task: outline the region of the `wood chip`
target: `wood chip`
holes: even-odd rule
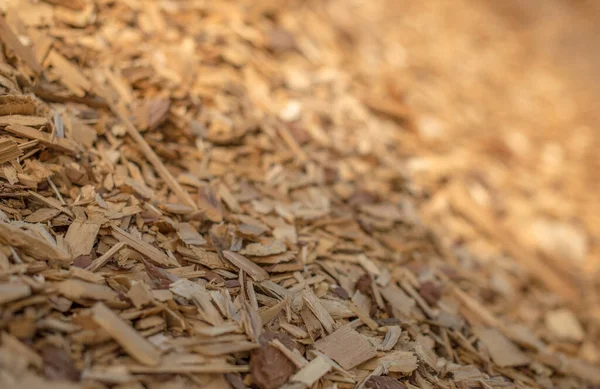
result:
[[[487,348],[494,363],[501,367],[516,366],[524,365],[530,362],[530,358],[516,347],[512,342],[502,335],[502,333],[496,329],[490,328],[485,329],[480,329],[476,330],[476,334],[485,347]]]
[[[17,283],[0,283],[0,304],[3,304],[23,298],[31,295],[32,291],[29,285]]]
[[[26,62],[29,67],[36,73],[41,73],[42,69],[40,65],[35,58],[31,49],[23,45],[19,39],[11,29],[6,22],[3,16],[0,16],[0,32],[2,36],[2,40],[7,44],[10,49],[14,51],[16,55]]]
[[[92,271],[92,272],[96,271],[103,266],[116,254],[123,248],[126,247],[126,243],[122,242],[119,242],[113,246],[102,255],[94,260],[86,269]]]
[[[335,322],[313,291],[309,289],[305,289],[303,295],[303,299],[307,306],[328,333],[332,333],[334,329]]]
[[[269,276],[267,272],[259,266],[255,264],[248,259],[242,255],[237,253],[225,250],[227,251],[223,251],[223,256],[228,260],[235,266],[239,268],[245,272],[257,282],[260,282],[264,280],[268,279]]]
[[[561,309],[546,313],[545,320],[546,325],[553,335],[560,339],[578,342],[582,341],[585,337],[583,328],[573,313],[573,312],[567,309]]]
[[[341,365],[344,369],[349,370],[374,357],[377,353],[375,349],[368,340],[361,335],[349,326],[343,326],[328,336],[315,343],[315,348],[334,360]]]
[[[100,229],[101,223],[98,221],[76,219],[69,227],[65,239],[70,249],[71,255],[75,258],[81,255],[89,255],[96,241],[96,238]]]
[[[27,254],[34,258],[42,260],[55,260],[63,262],[67,262],[71,260],[71,256],[62,250],[50,244],[45,240],[6,223],[0,221],[0,243],[17,248]]]
[[[395,372],[409,374],[418,368],[418,360],[414,353],[405,351],[393,351],[381,357],[374,358],[366,362],[359,367],[362,369],[373,370],[378,366],[383,364],[389,372]]]
[[[330,371],[331,371],[332,367],[325,359],[321,357],[317,357],[291,377],[290,380],[292,382],[298,382],[310,387],[321,378]]]
[[[204,238],[199,234],[193,226],[188,223],[178,223],[174,226],[177,231],[178,235],[183,242],[190,245],[204,245],[206,242]]]
[[[6,138],[7,139],[0,139],[0,164],[15,160],[24,153],[19,148],[16,142],[10,139]]]
[[[402,332],[400,326],[391,326],[387,327],[387,331],[385,336],[380,346],[378,346],[378,350],[385,351],[389,351],[395,346],[399,339]]]
[[[285,252],[287,249],[285,245],[281,242],[276,240],[268,244],[264,245],[258,243],[254,243],[250,244],[240,251],[240,254],[251,256],[266,256],[278,254]]]
[[[156,263],[165,266],[178,266],[178,263],[174,259],[169,257],[158,249],[147,243],[135,238],[133,235],[115,226],[112,231],[112,235],[121,242],[126,244]]]
[[[77,154],[79,150],[76,144],[70,140],[65,138],[52,138],[51,134],[43,132],[29,126],[39,123],[38,122],[34,122],[20,121],[27,124],[23,125],[14,122],[4,128],[5,131],[12,134],[29,139],[36,140],[47,147],[72,154]],[[46,122],[39,122],[44,123]]]
[[[91,90],[92,85],[85,75],[83,75],[79,68],[69,61],[56,50],[51,50],[46,58],[46,62],[52,66],[54,71],[58,74],[63,84],[76,96],[84,96],[86,92]]]
[[[73,279],[62,281],[58,286],[59,293],[71,300],[89,299],[102,301],[109,300],[111,301],[117,298],[117,293],[107,286],[82,281]]]
[[[92,311],[93,320],[117,342],[121,345],[126,352],[133,358],[144,365],[151,366],[155,366],[159,365],[161,358],[160,352],[149,342],[144,338],[129,325],[122,320],[111,310],[101,303],[97,303],[94,307]]]

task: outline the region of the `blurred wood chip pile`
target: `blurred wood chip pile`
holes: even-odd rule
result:
[[[581,388],[600,383],[595,335],[567,305],[572,296],[561,294],[561,279],[532,283],[526,270],[507,261],[505,267],[464,266],[470,255],[441,241],[421,221],[417,210],[422,193],[404,176],[395,133],[410,125],[411,113],[400,101],[372,95],[357,86],[339,64],[343,56],[331,26],[309,3],[279,2],[58,0],[36,1],[0,2],[0,320],[0,387],[5,388],[280,388]],[[531,320],[501,304],[506,293],[521,298]],[[540,315],[535,303],[554,307]]]

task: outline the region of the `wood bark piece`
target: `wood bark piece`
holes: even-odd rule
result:
[[[161,354],[153,345],[130,326],[121,319],[111,310],[101,303],[97,303],[92,310],[92,314],[93,320],[117,342],[129,355],[140,363],[147,366],[158,366],[161,360]]]
[[[55,260],[63,262],[67,262],[71,260],[71,256],[62,250],[50,244],[45,240],[20,229],[12,226],[4,222],[0,222],[0,243],[16,248],[36,259],[41,260]]]
[[[228,260],[235,266],[239,268],[245,272],[257,282],[263,281],[269,278],[269,274],[263,269],[242,255],[231,251],[225,250],[222,255]]]
[[[251,352],[250,367],[253,381],[260,389],[275,389],[281,387],[296,370],[294,364],[279,350],[275,347],[269,344],[264,344],[259,348]]]
[[[340,328],[328,336],[320,340],[315,343],[315,348],[323,353],[338,363],[346,370],[350,370],[362,363],[374,357],[377,353],[375,349],[367,339],[349,326],[347,325]]]

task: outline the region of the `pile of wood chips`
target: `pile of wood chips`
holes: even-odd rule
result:
[[[400,102],[365,93],[343,69],[340,38],[312,2],[246,1],[23,0],[0,3],[0,236],[0,387],[5,388],[267,388],[581,388],[600,383],[600,371],[573,352],[574,345],[597,340],[560,301],[546,316],[546,328],[532,328],[498,310],[487,308],[491,285],[501,289],[506,277],[524,278],[507,270],[498,278],[481,268],[464,268],[466,253],[442,242],[420,220],[418,208],[422,192],[404,177],[396,133],[410,126],[410,111]],[[539,284],[532,285],[535,298],[558,299]]]

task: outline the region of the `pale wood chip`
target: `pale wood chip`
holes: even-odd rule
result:
[[[23,154],[23,153],[14,140],[7,138],[2,138],[0,141],[0,164],[2,164],[11,161],[16,161],[17,158]]]
[[[386,366],[388,371],[409,374],[418,368],[418,360],[414,353],[405,351],[393,351],[384,355],[385,356],[378,357],[366,362],[359,366],[360,369],[373,370],[383,363]]]
[[[102,255],[94,260],[86,269],[90,271],[94,272],[103,266],[116,254],[123,248],[126,247],[126,243],[122,242],[119,242],[113,246]]]
[[[18,283],[0,283],[0,304],[2,304],[21,299],[22,298],[30,296],[32,292],[31,288],[29,285]]]
[[[38,141],[41,144],[47,147],[72,154],[77,154],[79,151],[77,144],[70,140],[65,138],[53,138],[51,134],[41,131],[31,127],[43,123],[41,119],[37,121],[25,120],[18,121],[14,119],[3,129],[7,132],[22,137]],[[0,127],[2,124],[2,119],[0,116]]]
[[[66,242],[70,249],[71,255],[75,258],[81,255],[89,255],[94,245],[102,223],[100,221],[76,219],[69,228],[65,237]]]
[[[12,50],[14,51],[16,55],[24,61],[34,72],[38,73],[42,73],[42,68],[36,59],[31,48],[24,46],[21,42],[18,37],[11,29],[4,19],[4,16],[0,15],[0,36],[2,37],[2,41]]]
[[[335,322],[316,295],[309,289],[305,289],[303,295],[303,299],[308,307],[323,326],[324,329],[329,333],[333,332],[335,324]]]
[[[493,328],[480,329],[474,330],[477,336],[489,352],[493,362],[501,367],[518,366],[524,365],[530,362],[530,358],[517,347],[498,330]]]
[[[585,337],[585,333],[579,321],[572,311],[565,309],[560,309],[546,313],[545,318],[545,324],[552,334],[559,339],[567,340],[568,341],[581,342]]]
[[[344,369],[349,370],[374,357],[377,353],[375,349],[369,341],[349,326],[347,325],[340,328],[328,336],[320,340],[315,343],[315,348],[334,360],[341,365]]]
[[[5,332],[2,332],[2,345],[9,348],[11,352],[24,358],[28,361],[28,363],[39,369],[42,369],[43,361],[42,357],[29,347],[13,336]]]
[[[92,85],[85,75],[80,71],[79,67],[75,65],[55,50],[51,50],[46,58],[46,62],[52,66],[55,72],[59,75],[60,79],[65,86],[70,89],[73,94],[80,97],[84,96],[86,92],[91,90]]]
[[[310,362],[306,365],[290,378],[290,382],[298,382],[310,387],[321,378],[326,374],[331,371],[332,367],[323,357],[317,357]]]
[[[25,218],[25,221],[31,223],[42,223],[52,219],[62,212],[58,209],[48,208],[40,208]]]
[[[50,123],[47,118],[38,116],[29,116],[17,114],[13,114],[15,115],[0,116],[0,128],[2,128],[6,131],[10,132],[9,127],[19,127],[17,128],[28,126],[27,128],[36,127],[42,127],[46,126]],[[38,130],[34,129],[32,130],[42,133]],[[51,135],[47,133],[43,134]]]
[[[295,337],[300,339],[304,338],[308,338],[309,336],[308,332],[297,326],[287,323],[280,323],[280,327],[291,335]]]
[[[228,260],[235,266],[239,268],[245,272],[257,282],[260,282],[264,280],[268,279],[269,275],[266,271],[242,255],[231,251],[225,250],[222,255]]]
[[[28,191],[29,195],[42,202],[43,203],[52,207],[71,217],[74,217],[74,214],[68,209],[64,207],[62,203],[58,200],[51,197],[45,197],[33,191]]]
[[[96,274],[86,269],[81,268],[74,266],[70,267],[70,272],[73,278],[76,278],[85,281],[98,284],[105,284],[105,279],[102,275]]]
[[[96,284],[74,279],[70,279],[62,282],[58,285],[58,290],[60,294],[71,300],[87,299],[100,300],[104,301],[107,300],[111,301],[117,298],[118,294],[109,287],[105,285]]]
[[[383,351],[389,351],[395,346],[399,339],[402,332],[401,328],[398,326],[391,326],[387,327],[387,331],[385,336],[381,343],[377,349]]]
[[[180,239],[186,244],[193,245],[202,245],[206,244],[206,240],[202,237],[192,225],[188,223],[178,223],[174,225],[174,226]]]
[[[110,334],[113,339],[122,346],[125,351],[133,358],[144,365],[151,366],[158,366],[161,360],[161,354],[150,342],[143,337],[129,325],[121,319],[111,310],[101,303],[97,303],[92,310],[92,316],[94,321],[105,331]]]
[[[268,244],[253,243],[248,245],[240,251],[240,254],[251,256],[268,256],[282,253],[286,251],[287,247],[281,241],[276,240]]]
[[[409,317],[413,314],[413,310],[415,306],[415,301],[411,298],[401,289],[393,282],[384,287],[380,289],[381,293],[384,299],[388,301],[393,308],[403,315]]]
[[[127,293],[127,295],[131,300],[135,307],[140,308],[154,301],[154,297],[150,288],[142,281],[133,281],[132,285]]]
[[[236,268],[228,261],[223,259],[215,252],[208,251],[205,249],[198,247],[192,246],[188,248],[180,246],[177,247],[177,252],[184,256],[187,261],[205,266],[210,269],[219,269],[232,270]]]
[[[352,311],[363,323],[367,325],[370,329],[375,330],[378,328],[378,324],[369,316],[369,314],[355,304],[353,302],[349,307]]]
[[[47,241],[20,229],[12,226],[4,222],[0,222],[0,243],[17,248],[33,258],[40,260],[56,260],[62,262],[68,262],[72,259],[69,254],[55,246],[52,245]]]

